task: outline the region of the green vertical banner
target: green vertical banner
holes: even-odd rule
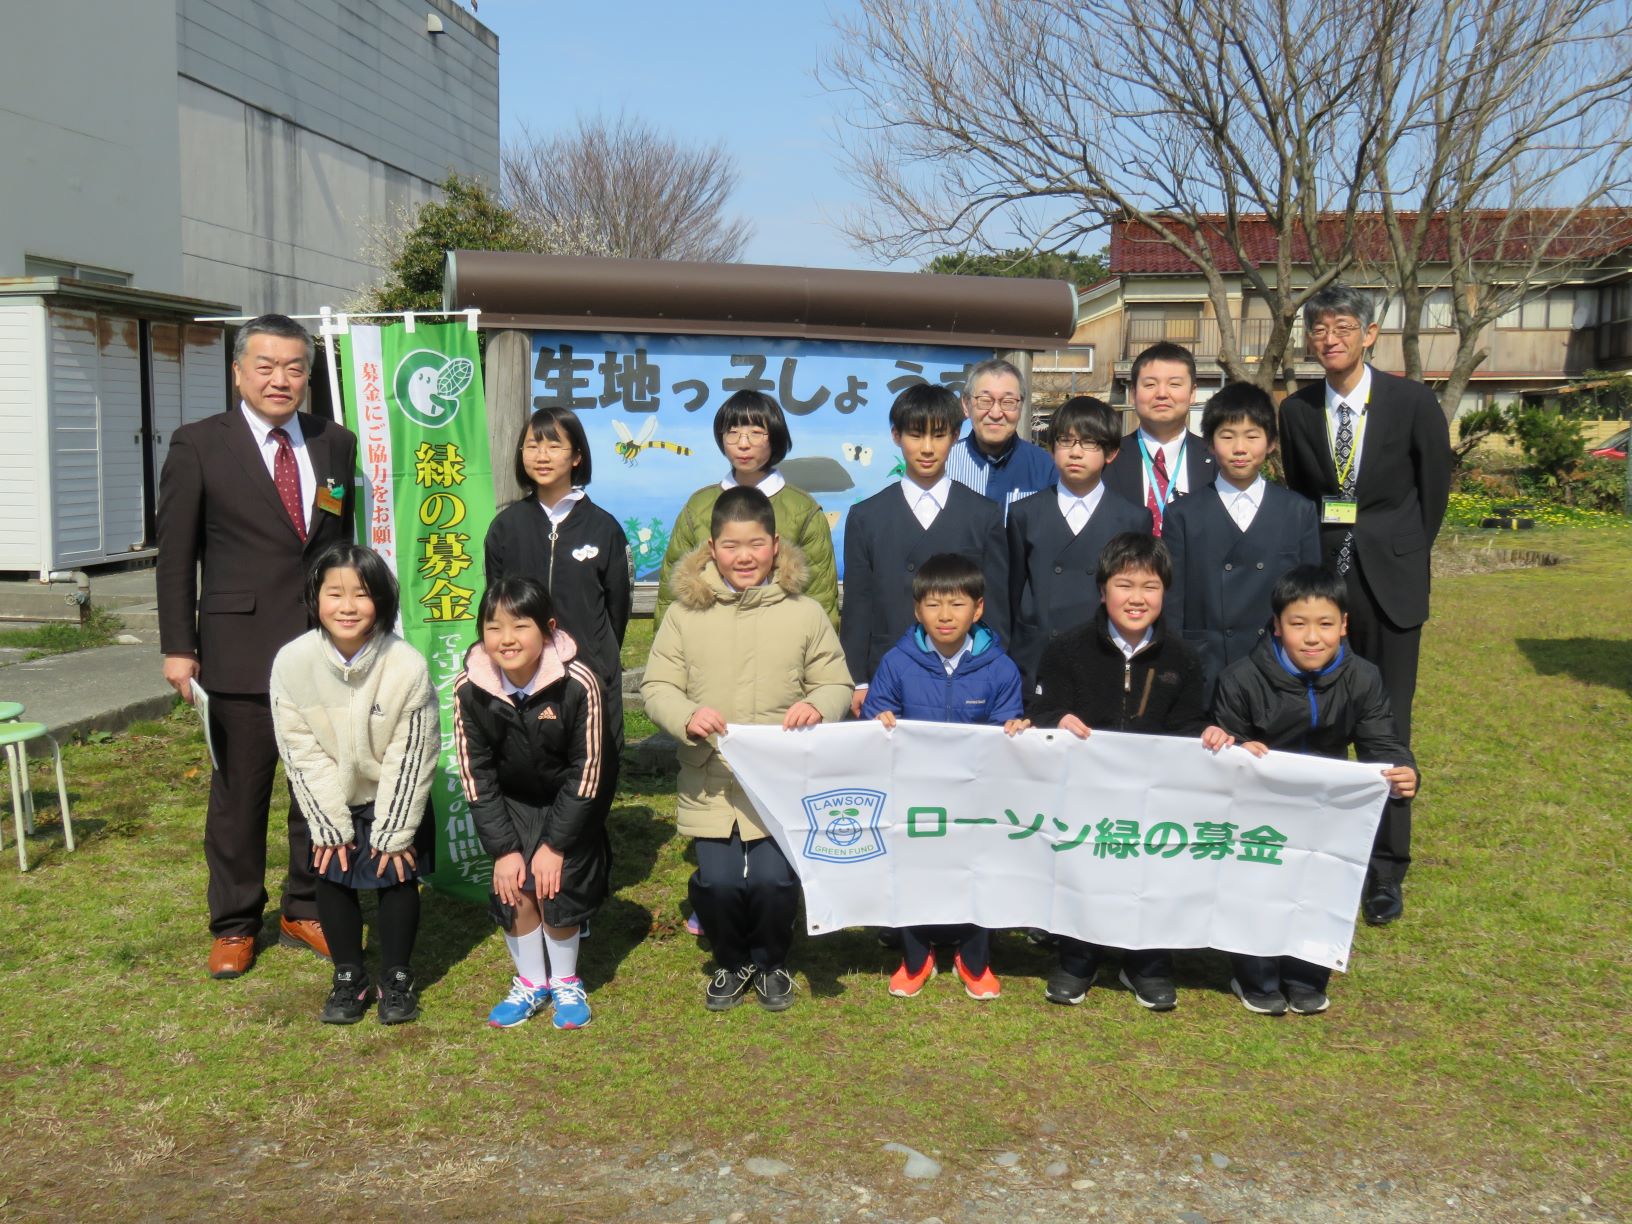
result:
[[[478,901],[487,899],[492,865],[482,850],[461,784],[454,745],[454,681],[477,634],[477,611],[485,583],[483,541],[495,510],[478,337],[465,323],[407,327],[397,322],[388,326],[353,325],[339,337],[348,425],[357,433],[362,492],[357,513],[358,541],[378,552],[394,568],[401,590],[400,635],[425,655],[440,709],[441,749],[432,793],[436,828],[436,861],[428,882],[440,889]]]

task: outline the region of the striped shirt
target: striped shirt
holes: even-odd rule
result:
[[[946,470],[951,478],[1003,507],[1005,516],[1009,505],[1033,493],[1057,485],[1058,472],[1047,450],[1017,437],[1003,455],[993,458],[980,449],[972,431],[955,443],[949,455]]]

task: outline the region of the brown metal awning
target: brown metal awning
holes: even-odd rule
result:
[[[1074,287],[1065,281],[733,264],[623,259],[480,251],[449,251],[445,257],[444,308],[451,311],[477,307],[484,326],[671,334],[723,334],[1041,350],[1065,346],[1075,330],[1077,297]]]

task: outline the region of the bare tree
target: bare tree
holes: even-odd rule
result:
[[[1014,235],[1040,249],[1073,248],[1118,217],[1140,221],[1152,239],[1180,253],[1205,279],[1220,331],[1218,360],[1230,377],[1271,385],[1281,370],[1290,379],[1289,345],[1302,304],[1352,265],[1358,213],[1375,164],[1399,136],[1385,76],[1374,71],[1389,31],[1410,0],[944,0],[862,0],[860,17],[840,23],[841,43],[826,65],[825,80],[853,97],[849,168],[868,193],[868,204],[846,223],[850,235],[879,256],[900,257],[971,245],[1010,246]],[[1269,306],[1272,330],[1252,362],[1230,302],[1230,278],[1238,267],[1249,289]],[[1266,218],[1274,239],[1268,250],[1250,239]]]
[[[501,152],[505,202],[527,223],[548,231],[572,233],[581,241],[593,240],[616,256],[633,258],[737,261],[753,231],[747,219],[726,217],[723,210],[739,178],[732,158],[721,143],[692,149],[640,121],[620,115],[616,120],[582,119],[574,131],[545,139],[528,132]]]
[[[1406,136],[1373,159],[1383,231],[1377,254],[1381,272],[1402,303],[1404,372],[1420,380],[1424,370],[1420,332],[1424,305],[1434,290],[1446,290],[1458,345],[1439,395],[1447,417],[1454,414],[1473,373],[1488,357],[1489,327],[1529,296],[1583,275],[1599,259],[1632,243],[1628,214],[1611,206],[1626,201],[1632,178],[1632,15],[1624,0],[1440,0],[1417,10],[1402,22],[1377,69]]]

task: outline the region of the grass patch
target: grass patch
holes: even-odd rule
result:
[[[687,845],[673,830],[673,793],[635,777],[612,813],[616,889],[584,950],[596,1024],[566,1036],[540,1023],[505,1034],[481,1026],[510,976],[503,943],[479,908],[427,893],[417,965],[425,989],[423,1021],[397,1030],[319,1026],[327,970],[308,955],[268,948],[254,972],[231,984],[205,981],[204,872],[197,841],[209,776],[192,712],[65,752],[82,849],[61,851],[43,767],[33,776],[43,827],[26,877],[0,865],[0,1025],[9,1047],[0,1086],[0,1149],[27,1163],[65,1157],[91,1181],[194,1158],[231,1135],[269,1137],[315,1161],[314,1176],[291,1175],[284,1214],[323,1202],[317,1178],[413,1142],[528,1134],[565,1147],[653,1150],[682,1136],[726,1150],[749,1142],[808,1168],[884,1176],[875,1140],[895,1139],[969,1167],[981,1149],[1021,1145],[1046,1120],[1085,1152],[1168,1143],[1182,1129],[1190,1150],[1229,1152],[1246,1175],[1302,1152],[1331,1153],[1401,1181],[1492,1183],[1574,1201],[1585,1192],[1611,1217],[1632,1207],[1625,1148],[1632,1096],[1627,1030],[1629,901],[1624,827],[1627,735],[1632,723],[1632,577],[1625,537],[1613,532],[1547,531],[1547,545],[1566,565],[1440,579],[1425,640],[1416,732],[1425,781],[1404,923],[1357,933],[1352,973],[1336,976],[1326,1017],[1273,1021],[1247,1015],[1228,994],[1222,957],[1181,954],[1181,1010],[1157,1018],[1102,983],[1076,1009],[1046,1005],[1040,991],[1050,959],[1009,934],[994,949],[1005,997],[976,1006],[944,975],[910,1003],[886,996],[891,960],[865,932],[797,942],[798,1006],[777,1018],[750,1005],[717,1017],[700,1007],[707,953],[683,932]],[[31,1200],[74,1215],[76,1186],[60,1181],[57,1197]]]
[[[649,652],[655,630],[654,618],[647,616],[633,617],[627,625],[621,653],[621,663],[626,669],[643,665]]]
[[[24,649],[30,651],[24,658],[31,659],[109,645],[124,628],[122,621],[110,611],[93,606],[88,609],[81,624],[61,623],[46,624],[35,628],[0,629],[0,647]]]

